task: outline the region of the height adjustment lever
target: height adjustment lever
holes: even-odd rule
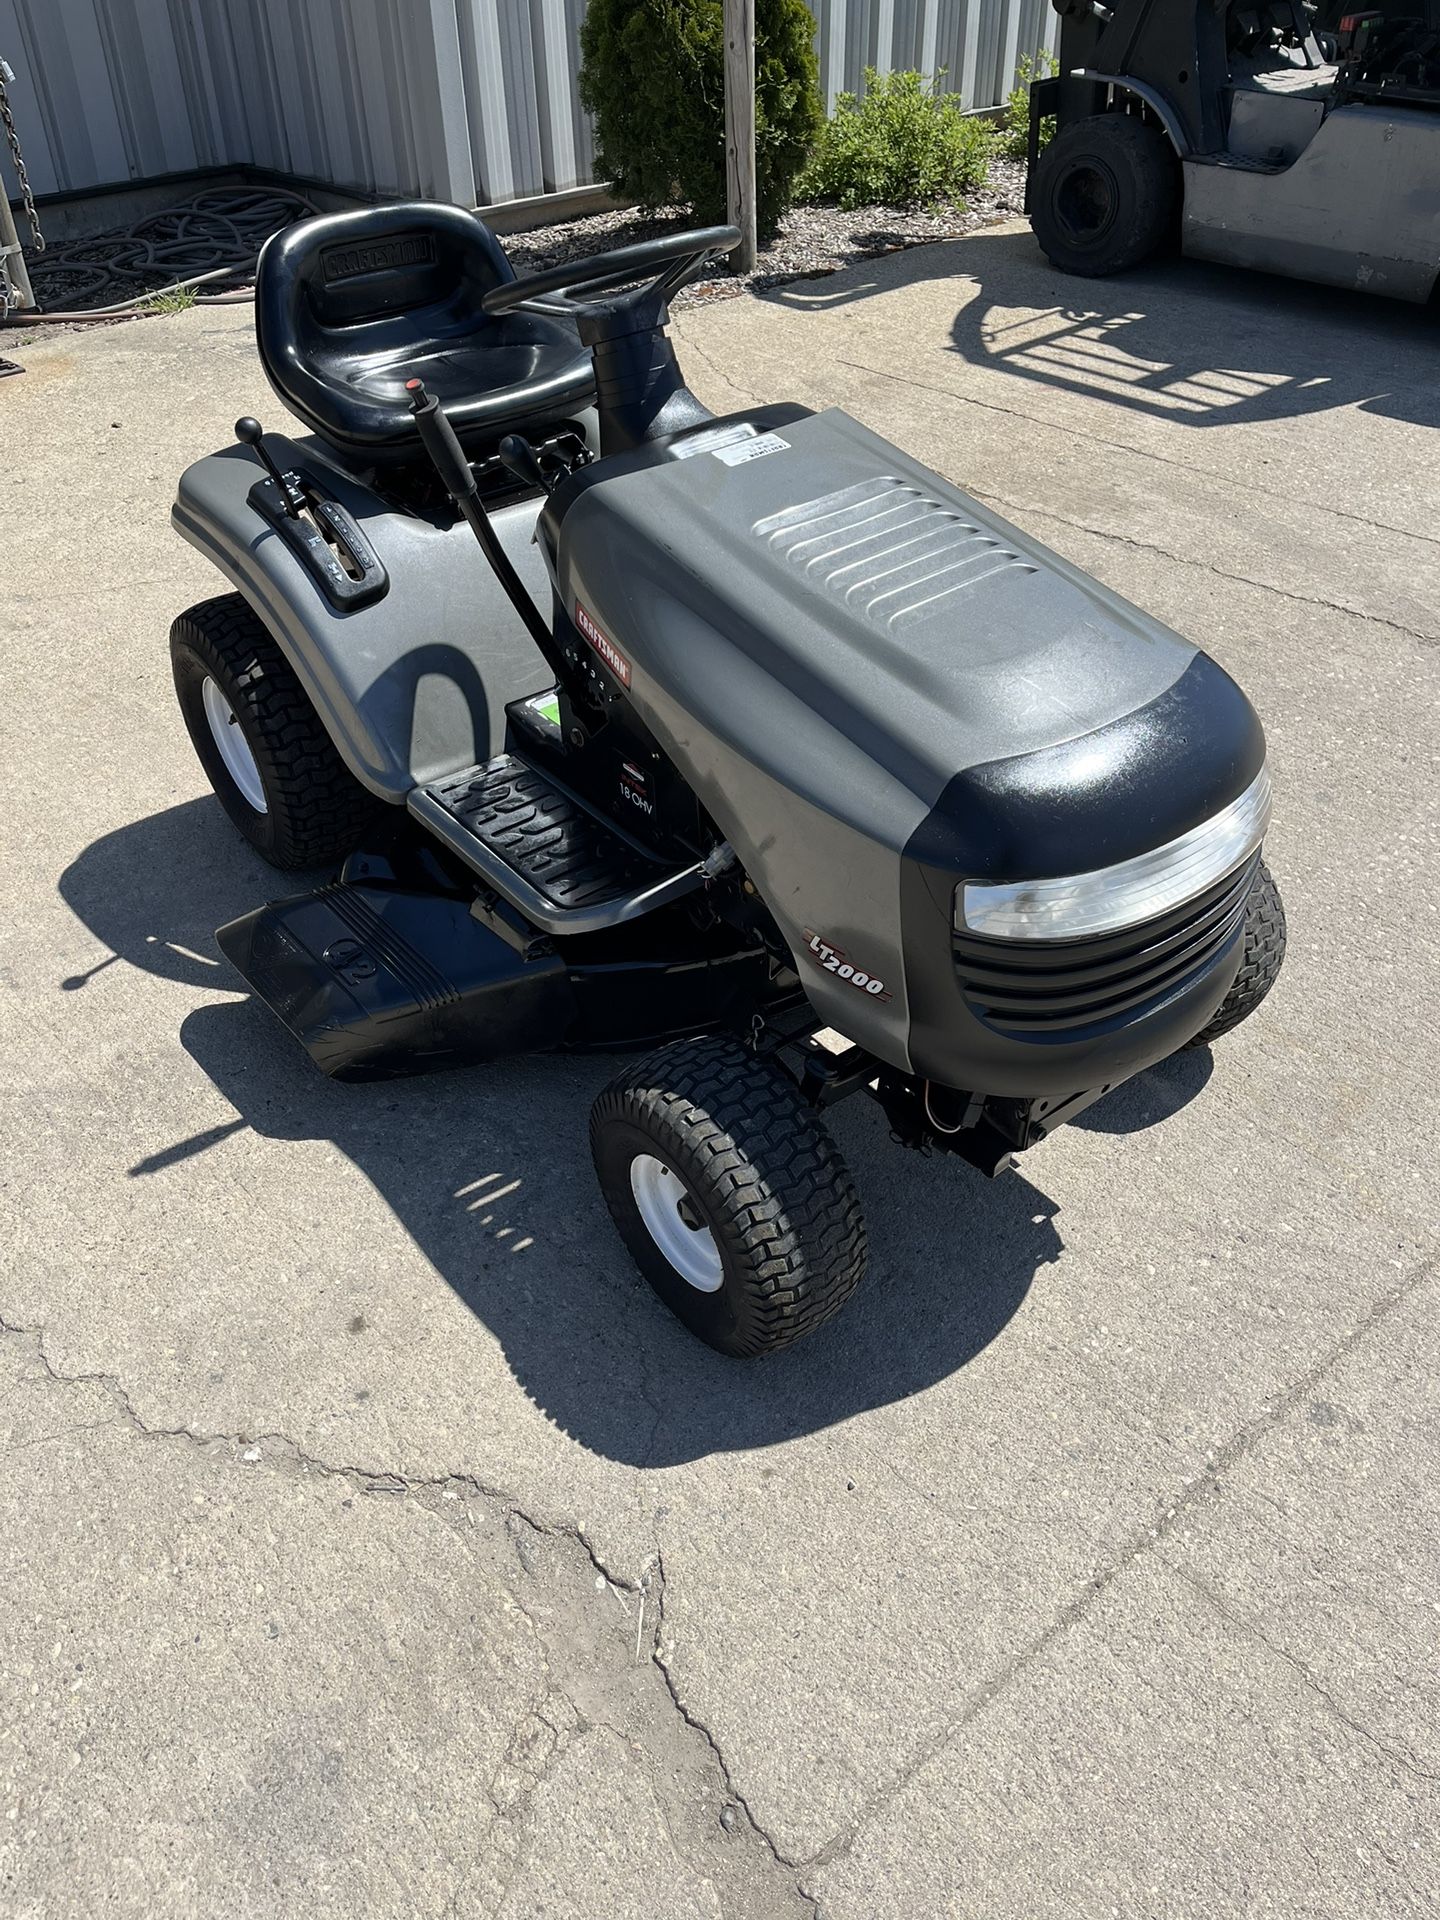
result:
[[[412,378],[405,383],[410,407],[420,439],[444,487],[454,501],[465,511],[464,503],[474,498],[477,492],[475,476],[449,420],[437,397],[429,393],[420,379]]]
[[[472,531],[496,577],[556,679],[564,684],[569,668],[564,651],[517,574],[494,529],[478,489],[473,469],[437,396],[430,393],[419,378],[411,378],[405,385],[418,434],[444,487]]]

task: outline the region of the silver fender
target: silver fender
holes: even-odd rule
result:
[[[290,661],[347,766],[370,791],[398,805],[416,786],[483,761],[502,750],[507,703],[550,685],[551,675],[463,521],[446,527],[397,510],[354,477],[328,464],[318,442],[269,434],[266,442],[282,466],[299,463],[323,474],[326,487],[354,516],[387,569],[390,587],[382,598],[357,612],[337,613],[284,541],[250,505],[247,496],[262,471],[249,450],[238,445],[202,458],[181,475],[171,524],[243,594]],[[540,502],[531,498],[494,513],[496,531],[525,585],[548,615],[552,591],[544,560],[532,538]]]

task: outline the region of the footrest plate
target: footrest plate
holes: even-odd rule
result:
[[[434,782],[410,795],[409,808],[506,898],[548,933],[587,932],[635,918],[694,889],[702,881],[699,864],[675,871],[641,849],[614,826],[527,761],[511,753]]]
[[[485,765],[431,784],[427,790],[475,838],[559,908],[583,908],[626,895],[661,873],[660,863],[646,858],[610,825],[555,785],[544,773],[513,755],[503,755]]]

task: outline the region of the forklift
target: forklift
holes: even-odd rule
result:
[[[1177,237],[1185,255],[1420,303],[1430,300],[1440,271],[1440,0],[1392,0],[1391,9],[1319,14],[1300,0],[1051,0],[1061,18],[1057,73],[1031,85],[1026,211],[1044,253],[1062,272],[1101,277],[1135,267]],[[1042,149],[1042,124],[1053,116],[1055,134]]]

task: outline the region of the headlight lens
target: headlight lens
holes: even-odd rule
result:
[[[1261,843],[1271,810],[1271,783],[1264,766],[1246,791],[1211,819],[1158,849],[1106,868],[1073,875],[1010,883],[966,883],[956,891],[956,929],[1008,940],[1065,940],[1112,931],[1147,921],[1201,893],[1248,858]]]

